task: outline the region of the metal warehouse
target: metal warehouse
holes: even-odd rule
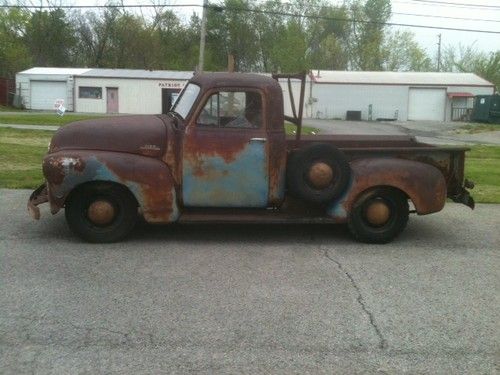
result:
[[[309,89],[306,93],[305,113],[307,117],[318,118],[330,118],[346,119],[349,114],[364,120],[391,119],[403,121],[410,120],[427,120],[440,121],[461,120],[472,107],[472,97],[478,95],[490,95],[494,93],[494,85],[472,73],[412,72],[369,72],[347,71],[323,71],[313,70],[310,74]]]
[[[304,118],[380,120],[422,120],[445,121],[467,119],[473,104],[472,98],[477,95],[490,95],[494,93],[494,85],[472,73],[326,71],[312,70],[307,78],[304,106]],[[119,69],[33,68],[16,74],[16,91],[27,109],[53,110],[55,101],[64,101],[64,105],[68,111],[95,113],[124,113],[147,114],[166,113],[185,83],[193,76],[193,72]],[[297,103],[300,94],[299,83],[293,83],[292,88]],[[284,95],[288,95],[288,84],[281,82]],[[290,114],[291,110],[286,104],[285,112]]]

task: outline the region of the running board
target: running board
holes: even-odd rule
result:
[[[215,223],[234,224],[238,223],[253,224],[280,224],[284,223],[307,224],[333,224],[339,222],[330,217],[306,216],[300,216],[296,214],[285,213],[273,210],[250,210],[232,209],[228,210],[214,209],[205,209],[203,210],[188,210],[183,212],[177,221],[180,223]]]

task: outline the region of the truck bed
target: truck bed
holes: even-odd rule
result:
[[[447,185],[447,193],[450,198],[456,197],[462,193],[464,180],[464,167],[465,153],[469,148],[461,146],[439,146],[418,142],[415,137],[403,135],[386,136],[370,135],[316,135],[314,136],[302,136],[298,142],[293,136],[287,137],[287,148],[289,152],[314,143],[329,143],[342,150],[350,161],[360,159],[378,157],[388,157],[418,161],[435,166],[444,175]]]

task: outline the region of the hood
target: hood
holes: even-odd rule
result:
[[[79,121],[71,123],[59,129],[52,139],[48,153],[56,152],[69,149],[73,150],[78,149],[123,152],[155,157],[161,157],[164,153],[167,140],[167,129],[168,117],[151,115],[144,115],[140,116],[121,116]]]

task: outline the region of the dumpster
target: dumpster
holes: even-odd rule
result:
[[[471,121],[475,122],[479,122],[500,123],[500,95],[479,95],[474,97],[474,106],[473,111],[471,117]]]

